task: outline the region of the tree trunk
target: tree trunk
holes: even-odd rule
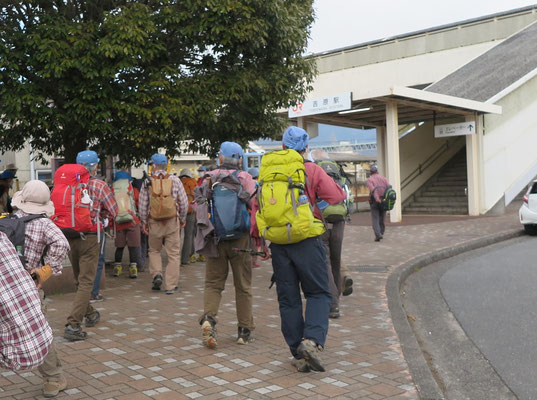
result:
[[[78,153],[87,149],[86,139],[85,135],[81,133],[72,127],[68,127],[67,131],[71,133],[64,133],[64,155],[65,163],[76,163],[76,158]]]

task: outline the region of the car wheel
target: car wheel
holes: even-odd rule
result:
[[[530,235],[537,235],[537,226],[532,224],[525,224],[524,227],[525,232]]]

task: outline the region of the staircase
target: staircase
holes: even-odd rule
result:
[[[403,213],[410,214],[452,214],[464,215],[468,214],[467,181],[466,148],[459,152],[434,176],[427,182],[408,199],[403,206]]]

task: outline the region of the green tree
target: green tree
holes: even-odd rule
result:
[[[313,62],[302,58],[313,19],[312,0],[31,0],[12,2],[0,7],[0,150],[19,150],[29,140],[40,158],[56,153],[72,162],[79,151],[90,147],[103,155],[118,155],[124,163],[141,162],[159,148],[165,148],[169,155],[181,153],[180,143],[186,141],[187,149],[211,154],[223,139],[241,142],[282,132],[283,123],[274,112],[306,97],[315,72]]]

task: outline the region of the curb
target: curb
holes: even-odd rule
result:
[[[519,229],[507,231],[481,238],[416,257],[396,268],[388,277],[386,285],[386,294],[393,324],[398,335],[402,350],[421,400],[441,400],[446,399],[431,372],[407,318],[406,312],[403,308],[400,294],[401,286],[410,275],[416,270],[438,261],[452,257],[456,255],[507,240],[521,236],[525,233]]]

